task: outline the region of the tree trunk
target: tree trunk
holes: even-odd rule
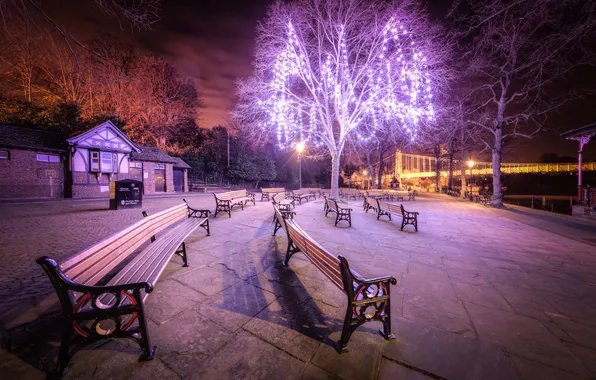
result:
[[[461,174],[461,187],[460,194],[462,198],[465,198],[465,193],[467,189],[467,186],[465,173],[466,165],[465,163],[466,159],[465,155],[464,136],[464,132],[462,128],[461,135],[461,156],[460,160]]]
[[[377,176],[377,184],[376,188],[378,189],[382,189],[382,183],[383,169],[384,150],[380,149],[379,152],[379,170]],[[373,178],[375,177],[370,177]]]
[[[503,207],[502,198],[502,193],[501,186],[502,188],[501,177],[501,170],[500,172],[502,155],[501,149],[502,147],[502,135],[503,137],[502,123],[499,123],[496,129],[495,138],[495,143],[492,150],[492,166],[493,188],[493,195],[491,201],[491,205],[494,207]]]
[[[436,192],[440,193],[441,191],[441,171],[442,167],[441,160],[441,150],[439,145],[438,144],[435,148],[435,152],[436,164],[435,166]]]
[[[448,189],[452,191],[453,185],[453,174],[454,154],[454,150],[455,138],[453,138],[450,145],[449,150],[449,169],[448,178]]]
[[[339,200],[339,184],[340,164],[341,156],[338,154],[332,154],[332,173],[331,184],[331,197]]]

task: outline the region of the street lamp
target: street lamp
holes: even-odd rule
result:
[[[363,174],[364,178],[363,183],[363,190],[367,190],[367,187],[368,183],[366,179],[367,171],[365,170],[363,170]]]
[[[302,187],[301,170],[301,154],[304,152],[305,148],[305,143],[301,141],[296,144],[296,150],[298,154],[299,182],[299,189],[303,188]]]
[[[472,160],[471,160],[467,163],[470,169],[470,176],[469,180],[470,184],[470,189],[469,198],[472,199],[472,169],[475,164],[476,163]]]

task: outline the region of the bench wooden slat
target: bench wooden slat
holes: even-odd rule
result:
[[[91,248],[72,258],[63,264],[65,274],[74,281],[78,282],[82,284],[92,285],[96,284],[123,261],[127,259],[130,254],[146,242],[154,235],[180,220],[186,218],[187,212],[187,206],[184,204],[173,210],[167,210],[144,219],[126,230],[126,234],[118,234],[103,241]],[[78,257],[84,257],[84,259],[77,263],[72,262]]]
[[[322,247],[317,244],[303,231],[292,221],[287,220],[286,223],[290,237],[294,243],[315,266],[339,288],[343,291],[343,284],[339,267],[339,263],[336,258],[327,252]]]
[[[298,252],[302,252],[316,268],[320,270],[324,276],[339,288],[347,297],[348,302],[341,337],[336,346],[339,353],[347,352],[347,344],[354,330],[363,323],[373,320],[377,320],[383,322],[383,329],[379,331],[387,340],[395,338],[391,331],[391,311],[389,289],[391,284],[395,285],[397,281],[393,276],[387,276],[366,280],[350,268],[346,259],[341,256],[335,257],[319,244],[295,223],[294,219],[288,218],[281,218],[279,209],[275,208],[277,217],[284,222],[289,241],[285,259],[283,263],[287,266],[292,255]]]
[[[114,277],[108,283],[108,285],[115,285],[127,283],[144,282],[154,284],[180,244],[206,220],[204,219],[192,218],[184,221],[177,225],[173,228],[165,231],[167,233],[165,237],[157,235],[157,239],[141,252]]]

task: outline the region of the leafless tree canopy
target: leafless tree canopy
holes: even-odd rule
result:
[[[441,89],[446,81],[443,71],[448,49],[440,42],[440,30],[429,22],[427,16],[413,1],[395,2],[355,0],[335,0],[325,1],[305,0],[286,4],[279,2],[272,6],[265,21],[259,26],[254,64],[255,72],[253,77],[239,84],[240,101],[234,115],[257,142],[269,141],[277,136],[278,142],[292,143],[300,139],[310,139],[309,150],[318,145],[325,147],[332,160],[332,190],[337,191],[340,158],[349,139],[366,139],[377,130],[399,128],[415,137],[417,127],[432,118],[434,110],[417,105],[429,100],[432,95],[430,88]],[[371,110],[384,107],[383,112],[376,114]]]
[[[503,144],[512,139],[520,137],[530,138],[538,132],[544,124],[547,116],[576,95],[573,90],[565,92],[562,82],[578,66],[595,62],[590,39],[594,37],[596,3],[591,1],[573,0],[552,1],[548,0],[468,0],[456,3],[452,11],[453,19],[458,28],[457,35],[462,42],[461,51],[461,79],[470,89],[463,99],[468,113],[466,122],[480,132],[480,139],[492,155],[493,171],[493,205],[501,206],[501,183],[500,172]]]

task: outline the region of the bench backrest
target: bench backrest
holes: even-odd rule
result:
[[[292,192],[295,194],[301,195],[310,194],[310,190],[306,188],[302,188],[304,189],[293,190]]]
[[[126,259],[153,236],[166,228],[188,216],[187,205],[183,204],[173,207],[156,214],[148,216],[122,231],[115,234],[71,257],[61,264],[60,268],[68,278],[81,284],[95,285],[111,271]]]
[[[383,190],[370,190],[366,192],[368,193],[367,194],[372,197],[383,196],[387,193]]]
[[[340,266],[339,260],[315,241],[292,220],[286,219],[285,223],[288,235],[295,246],[299,248],[302,253],[334,284],[345,293]]]
[[[305,188],[305,190],[307,190],[312,193],[317,193],[317,195],[320,191],[320,189],[318,188]]]
[[[286,193],[284,192],[279,192],[281,193],[276,193],[272,198],[274,204],[277,203],[278,203],[286,199],[287,199]]]
[[[379,209],[380,210],[387,211],[394,214],[398,215],[402,215],[403,213],[403,206],[378,200],[377,198],[377,202]]]
[[[261,188],[262,193],[278,193],[285,192],[285,188]]]
[[[338,210],[337,211],[338,206],[336,200],[331,198],[325,198],[328,209],[329,208],[337,212]]]
[[[237,190],[235,191],[230,191],[222,193],[217,193],[219,194],[213,193],[216,198],[216,199],[223,200],[229,200],[235,198],[239,198],[246,197],[247,195],[247,190]]]

